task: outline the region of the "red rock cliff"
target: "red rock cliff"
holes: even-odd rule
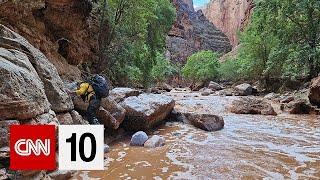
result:
[[[237,32],[242,30],[249,22],[253,7],[253,0],[211,0],[207,6],[204,11],[205,16],[218,28],[227,35],[233,47],[238,46],[239,40],[237,36]]]

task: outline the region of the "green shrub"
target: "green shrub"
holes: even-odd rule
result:
[[[187,62],[183,68],[182,69],[182,75],[186,78],[193,81],[194,82],[202,82],[211,79],[217,78],[219,73],[218,70],[220,64],[218,60],[218,54],[211,51],[201,51],[194,54],[187,58]]]
[[[228,59],[224,62],[222,62],[218,70],[219,71],[220,79],[222,80],[235,81],[239,79],[241,79],[240,70],[240,66],[241,68],[239,61],[236,59],[234,59],[232,58]]]
[[[162,55],[163,54],[157,53],[155,65],[153,67],[151,72],[152,78],[157,82],[155,83],[163,82],[167,79],[166,78],[175,74],[178,72],[177,67],[176,67],[170,62],[171,61],[167,59]]]

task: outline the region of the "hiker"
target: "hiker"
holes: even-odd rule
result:
[[[90,124],[100,124],[97,118],[96,117],[95,112],[100,106],[101,102],[101,98],[103,98],[107,97],[109,93],[108,86],[106,80],[102,76],[98,75],[94,75],[92,78],[84,82],[77,83],[77,90],[72,92],[69,91],[69,93],[74,93],[82,98],[84,102],[89,102],[89,105],[87,109],[87,119]]]

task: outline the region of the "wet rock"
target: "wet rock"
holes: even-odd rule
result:
[[[313,79],[311,82],[310,88],[308,96],[310,103],[319,107],[320,107],[320,76],[318,77]]]
[[[77,111],[73,110],[70,112],[74,125],[75,124],[80,124],[78,125],[84,124],[82,125],[89,124]]]
[[[252,95],[253,91],[253,89],[251,85],[246,83],[242,83],[244,84],[237,85],[235,88],[236,92],[237,95],[244,96]]]
[[[206,131],[214,131],[221,130],[224,126],[224,122],[223,117],[211,114],[207,114],[189,113],[183,113],[187,120],[189,122],[196,127]]]
[[[138,90],[130,88],[124,87],[117,87],[119,88],[115,88],[110,91],[109,97],[118,103],[122,101],[126,98],[132,96],[137,96],[142,93]]]
[[[130,144],[132,146],[143,146],[144,144],[148,139],[148,137],[146,133],[142,131],[139,131],[134,134],[133,135],[131,139]]]
[[[185,120],[183,119],[184,117],[181,112],[179,112],[174,109],[169,113],[169,114],[167,118],[168,120],[169,121],[182,122]]]
[[[135,96],[129,97],[122,102],[122,106],[126,111],[126,115],[125,119],[123,123],[123,127],[127,130],[131,131],[139,130],[143,130],[151,128],[157,124],[163,121],[169,114],[172,110],[176,102],[170,97],[165,95],[155,94],[142,94],[137,97]]]
[[[73,119],[70,113],[68,112],[66,113],[61,113],[57,114],[57,118],[59,121],[61,125],[70,125],[74,124],[73,121]]]
[[[151,148],[160,147],[165,145],[165,138],[157,135],[153,135],[152,137],[147,140],[144,144],[144,147]]]
[[[284,111],[286,111],[290,113],[291,114],[317,114],[316,109],[315,107],[314,107],[304,99],[299,99],[295,101],[291,101],[290,103],[284,105]]]
[[[208,88],[214,91],[217,91],[223,89],[224,87],[217,83],[216,82],[210,81],[209,86],[208,84]]]
[[[37,73],[30,62],[28,56],[20,51],[13,49],[6,49],[1,47],[5,45],[0,40],[0,82],[1,86],[0,91],[0,119],[12,119],[23,120],[32,118],[47,111],[51,108],[47,98],[45,94],[44,87]],[[1,33],[1,27],[0,30]]]
[[[110,128],[117,129],[119,126],[123,121],[125,117],[125,109],[122,107],[115,101],[110,97],[106,98],[101,99],[101,105],[97,111],[96,110],[96,115],[99,120],[106,128]],[[72,98],[75,106],[75,109],[81,111],[86,112],[89,103],[83,101],[80,97],[76,96]]]
[[[253,114],[272,115],[277,115],[277,114],[274,110],[274,109],[271,105],[271,104],[261,99],[251,98],[242,98],[239,100],[235,100],[232,104],[230,108],[230,110],[232,113],[239,114]]]
[[[9,146],[8,141],[9,143],[9,138],[10,134],[9,133],[9,126],[12,125],[18,125],[20,124],[19,121],[15,120],[3,120],[1,121],[0,119],[0,148],[7,146]]]
[[[51,109],[57,112],[64,112],[73,109],[73,105],[71,99],[67,93],[63,89],[63,83],[54,65],[50,62],[48,60],[42,52],[38,49],[31,45],[28,41],[18,34],[12,31],[4,26],[0,25],[0,30],[4,35],[3,40],[4,46],[8,45],[21,53],[27,53],[28,59],[31,63],[43,83],[46,96],[51,104]],[[35,93],[30,93],[33,94]]]
[[[48,174],[46,174],[46,178],[56,180],[62,180],[71,179],[73,175],[76,171],[67,171],[57,170],[55,171],[54,171]]]

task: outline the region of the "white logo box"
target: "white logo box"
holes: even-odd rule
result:
[[[104,170],[104,125],[59,125],[59,170]],[[83,146],[82,151],[80,146]],[[71,147],[73,143],[73,148]],[[94,154],[94,149],[96,150]],[[71,160],[73,156],[73,161]]]

